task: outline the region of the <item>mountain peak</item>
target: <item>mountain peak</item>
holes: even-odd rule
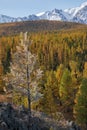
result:
[[[51,20],[64,21],[68,21],[82,23],[87,24],[87,2],[82,3],[79,7],[77,7],[73,8],[64,10],[58,9],[56,9],[56,8],[51,11],[42,12],[35,15],[34,14],[32,15],[27,16],[29,17],[15,18],[3,15],[0,15],[0,23],[14,22],[21,21],[36,20],[43,20],[41,19],[46,20]]]
[[[60,10],[55,8],[56,9],[52,10],[52,13],[59,13]]]
[[[83,7],[87,6],[87,2],[85,2],[81,4],[81,7]]]

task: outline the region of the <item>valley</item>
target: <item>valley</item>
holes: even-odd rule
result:
[[[39,123],[38,125],[35,119],[40,120],[41,124],[46,123],[46,127],[50,123],[45,122],[40,118],[35,115],[32,118],[32,110],[40,115],[41,113],[46,114],[46,118],[51,117],[47,120],[53,119],[56,124],[56,120],[61,123],[60,116],[62,114],[64,118],[63,122],[62,127],[57,126],[53,129],[53,122],[51,122],[52,127],[48,127],[47,130],[52,130],[60,128],[59,130],[71,130],[71,128],[74,130],[76,129],[71,127],[73,126],[63,128],[64,122],[68,121],[68,123],[72,121],[78,126],[83,130],[87,129],[86,125],[87,123],[87,107],[86,109],[87,103],[87,25],[85,24],[69,22],[56,21],[42,20],[38,21],[31,21],[11,23],[6,23],[0,24],[0,98],[1,112],[0,116],[3,115],[3,118],[0,119],[0,124],[2,128],[3,121],[5,123],[6,127],[10,127],[6,125],[13,122],[5,120],[5,115],[7,120],[9,117],[8,111],[9,103],[12,106],[13,114],[11,118],[19,124],[23,121],[24,128],[28,122],[23,120],[22,113],[27,118],[31,117],[32,121],[34,123],[32,129],[35,127],[35,122],[39,130],[46,130]],[[19,106],[23,106],[27,109],[27,113],[30,114],[29,117],[22,111],[20,111],[19,118],[17,115],[19,111]],[[14,107],[13,106],[17,107],[17,111]],[[20,125],[21,130],[23,126]],[[16,128],[16,125],[13,127]]]

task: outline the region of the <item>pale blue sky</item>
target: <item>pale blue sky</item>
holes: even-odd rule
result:
[[[2,14],[15,17],[21,16],[19,17],[27,16],[31,14],[36,14],[41,12],[53,10],[55,8],[59,9],[63,9],[75,7],[82,5],[80,4],[87,1],[87,0],[0,0],[0,14]]]

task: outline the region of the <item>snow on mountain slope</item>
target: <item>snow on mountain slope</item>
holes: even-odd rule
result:
[[[74,22],[83,23],[87,24],[87,2],[83,3],[82,2],[81,6],[75,8],[67,9],[63,11],[64,10],[55,9],[51,11],[42,12],[38,14],[34,15],[35,14],[31,15],[27,16],[29,17],[25,17],[21,18],[21,17],[16,18],[3,15],[0,15],[0,23],[15,22],[21,21],[36,20],[52,20],[65,21],[69,21]]]
[[[4,15],[0,15],[0,23],[2,23],[15,22],[25,21],[32,20],[38,20],[40,18],[35,15],[30,15],[27,17],[21,17],[23,18],[19,17],[17,18],[11,17]]]
[[[77,13],[78,12],[84,8],[86,5],[87,7],[87,2],[83,3],[82,2],[81,6],[74,8],[66,9],[63,11],[73,16],[74,17]]]
[[[40,20],[38,19],[40,18],[35,15],[29,15],[27,18],[27,20]],[[25,21],[25,20],[24,19],[24,21]]]
[[[38,17],[44,14],[46,12],[42,12],[35,15],[37,16]]]
[[[65,12],[71,16],[71,21],[83,23],[86,23],[87,25],[87,2],[83,3],[82,2],[81,6],[74,8],[64,10],[64,12]]]
[[[54,20],[58,20],[67,21],[69,16],[68,14],[61,10],[55,9],[54,10],[40,13],[41,14],[37,14],[37,15],[39,18],[40,19]]]
[[[73,21],[76,17],[79,23],[80,20],[81,21],[83,22],[81,23],[86,23],[87,25],[87,5],[83,6],[85,7],[79,9],[79,10],[75,15],[73,18]]]
[[[81,4],[81,6],[74,8],[63,10],[65,11],[61,10],[55,9],[51,11],[43,12],[38,15],[37,13],[37,15],[39,18],[40,19],[55,20],[65,21],[69,21],[83,23],[87,24],[87,2],[85,2]]]

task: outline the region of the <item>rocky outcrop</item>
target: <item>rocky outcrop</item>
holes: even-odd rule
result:
[[[31,112],[33,113],[31,117],[29,120],[28,115],[28,110],[23,107],[24,106],[17,107],[10,105],[12,104],[4,103],[0,103],[0,130],[80,130],[80,128],[72,122],[66,122],[66,123],[65,127],[63,122],[64,122],[63,120],[61,124],[59,121],[59,123],[54,121],[49,118],[45,116],[45,118],[43,118],[43,115],[41,119],[41,114],[38,115],[40,116],[36,116],[34,113],[35,112]]]
[[[28,120],[28,111],[23,109],[23,108],[16,109],[16,108],[14,109],[11,104],[5,104],[7,103],[2,104],[1,102],[0,107],[0,128],[3,130],[3,129],[6,130],[4,129],[9,130],[39,130],[41,129],[39,123],[40,123],[40,119],[39,119],[36,117],[31,117],[31,119],[29,123]],[[48,128],[46,129],[48,130]]]

